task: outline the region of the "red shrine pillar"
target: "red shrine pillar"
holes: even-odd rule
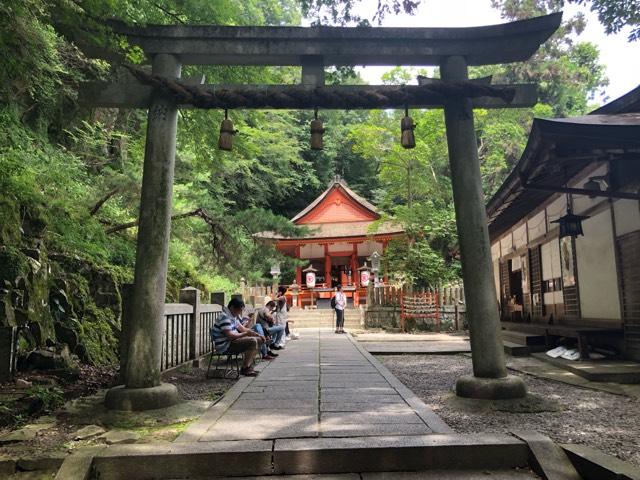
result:
[[[302,267],[297,265],[296,270],[296,283],[301,286],[302,284]],[[300,244],[295,247],[295,257],[299,260],[300,260],[301,250]]]
[[[357,260],[357,243],[353,243],[352,246],[353,247],[353,251],[351,257],[351,270],[352,274],[351,276],[353,285],[357,287],[358,287],[359,283],[358,272],[357,267],[358,269]]]
[[[329,254],[329,245],[325,243],[324,248],[325,271],[325,284],[327,287],[331,287],[331,258]]]

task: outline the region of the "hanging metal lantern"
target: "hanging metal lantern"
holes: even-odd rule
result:
[[[558,223],[560,231],[558,236],[561,238],[569,236],[570,237],[584,236],[582,225],[582,221],[590,217],[587,216],[582,216],[573,214],[572,207],[572,199],[570,194],[566,194],[566,198],[567,206],[565,215],[549,223]],[[565,188],[568,185],[565,179]],[[566,171],[565,173],[565,177],[566,179]]]
[[[401,143],[402,147],[406,149],[410,149],[415,148],[416,145],[414,133],[415,125],[411,117],[408,116],[408,108],[405,108],[405,115],[401,121]]]
[[[563,216],[550,223],[558,223],[560,230],[559,237],[561,238],[569,236],[571,237],[584,236],[582,225],[582,221],[590,217],[587,216],[582,216],[573,214],[571,209],[567,209],[567,213]]]
[[[221,124],[220,131],[218,146],[220,150],[228,151],[232,151],[233,141],[233,137],[237,132],[234,128],[232,121],[228,117],[228,112],[225,108],[225,117]]]
[[[325,131],[323,127],[323,122],[318,119],[318,110],[316,107],[314,110],[314,120],[311,121],[310,128],[311,137],[310,144],[312,150],[323,150],[323,135]]]

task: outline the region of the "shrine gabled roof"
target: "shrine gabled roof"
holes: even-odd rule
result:
[[[312,212],[317,211],[322,208],[324,202],[325,204],[331,193],[335,191],[339,191],[344,194],[354,204],[364,210],[364,215],[369,218],[354,218],[354,220],[366,220],[373,221],[381,217],[377,208],[367,200],[356,193],[348,187],[345,181],[338,176],[336,176],[327,189],[321,194],[310,204],[290,220],[294,223],[314,223],[313,221],[303,222],[304,218],[310,216]],[[330,223],[328,222],[317,222],[320,223]]]

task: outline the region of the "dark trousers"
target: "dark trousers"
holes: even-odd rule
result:
[[[344,310],[339,309],[335,309],[336,315],[336,329],[340,330],[343,329],[344,325]]]

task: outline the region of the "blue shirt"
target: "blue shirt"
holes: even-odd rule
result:
[[[229,310],[225,306],[222,313],[215,322],[210,331],[211,338],[214,343],[216,352],[223,353],[230,347],[231,339],[224,333],[227,331],[233,331],[238,333],[238,328],[241,324],[239,319],[237,317],[233,317]]]

